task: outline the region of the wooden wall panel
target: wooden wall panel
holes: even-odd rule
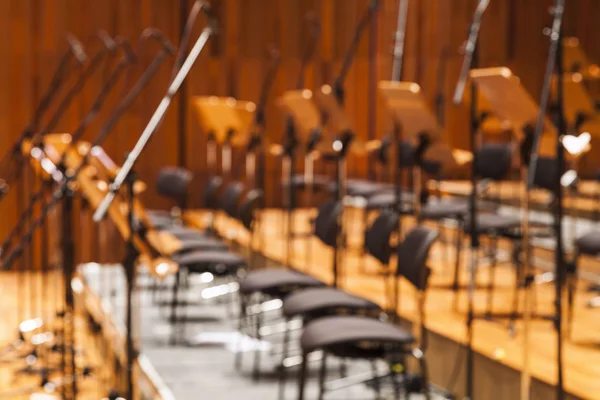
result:
[[[165,119],[136,168],[142,178],[150,183],[163,165],[185,164],[197,177],[191,201],[192,205],[199,205],[202,182],[206,174],[205,140],[189,100],[196,95],[233,96],[243,100],[258,101],[262,81],[269,64],[267,51],[271,44],[280,48],[281,67],[267,106],[269,140],[276,141],[283,136],[284,118],[276,104],[277,97],[286,90],[295,87],[301,58],[308,35],[304,14],[311,11],[321,20],[322,33],[315,56],[306,71],[305,87],[314,89],[325,83],[331,83],[338,72],[353,35],[355,26],[368,4],[369,0],[211,0],[220,23],[219,35],[212,38],[207,50],[199,59],[185,85],[185,98],[176,97]],[[0,80],[3,90],[0,96],[0,154],[4,152],[25,125],[48,82],[60,56],[65,49],[64,34],[71,31],[86,43],[88,53],[93,54],[99,46],[91,37],[100,28],[134,42],[145,26],[156,26],[174,43],[178,45],[182,24],[180,1],[159,0],[5,0],[0,2],[0,51],[3,61],[0,65]],[[412,0],[410,6],[403,79],[415,80],[422,86],[432,107],[441,84],[446,100],[444,107],[448,139],[454,147],[468,148],[467,124],[468,105],[454,106],[450,101],[462,60],[461,49],[477,0]],[[512,68],[535,98],[539,97],[549,40],[541,31],[551,20],[547,10],[552,0],[493,0],[483,22],[480,44],[480,67],[506,65]],[[396,27],[398,0],[382,0],[381,9],[359,44],[358,53],[346,79],[347,109],[362,141],[389,133],[389,118],[374,86],[377,81],[390,78],[393,41]],[[163,65],[159,73],[105,143],[105,148],[117,161],[122,162],[165,92],[173,63],[172,59]],[[591,61],[600,62],[600,30],[593,24],[600,16],[600,3],[595,0],[580,0],[567,3],[565,35],[578,36]],[[101,68],[56,129],[72,132],[102,85],[102,79],[118,60],[114,59]],[[271,158],[267,162],[269,204],[277,204],[280,196],[277,189],[280,167],[277,159]],[[4,236],[15,219],[16,198],[14,191],[0,206],[7,216],[0,223],[0,236]],[[118,99],[115,93],[84,136],[91,140]],[[352,157],[350,174],[365,176],[371,168],[363,157]],[[150,60],[156,47],[151,45],[143,51],[134,70],[139,73]],[[169,204],[154,194],[152,187],[143,198],[150,207],[164,207]],[[184,133],[179,133],[179,101],[186,107]],[[193,41],[202,30],[202,16],[194,28]],[[600,167],[588,159],[584,164],[588,169]],[[181,0],[189,10],[193,0]],[[447,62],[442,61],[444,50],[447,54]]]

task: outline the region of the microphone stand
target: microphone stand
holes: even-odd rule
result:
[[[126,371],[127,383],[126,400],[134,400],[133,368],[137,353],[133,341],[133,322],[132,318],[133,306],[132,302],[135,285],[135,263],[140,253],[134,243],[135,228],[134,223],[134,208],[133,210],[135,174],[132,170],[135,164],[148,142],[159,126],[174,96],[196,61],[209,39],[217,29],[216,21],[208,5],[199,0],[197,0],[194,7],[201,7],[207,16],[209,23],[203,30],[190,52],[171,82],[166,93],[131,152],[127,155],[127,159],[112,183],[106,196],[99,206],[94,214],[93,218],[96,223],[103,219],[117,193],[124,184],[128,187],[127,191],[129,195],[128,223],[130,233],[126,245],[126,257],[123,264],[127,281],[126,302],[126,328],[127,366]]]
[[[51,80],[50,84],[35,110],[32,119],[16,140],[7,153],[0,162],[0,170],[3,176],[7,174],[8,165],[21,155],[21,147],[24,140],[30,137],[36,131],[42,116],[46,112],[55,96],[58,92],[64,82],[65,76],[69,62],[74,57],[81,66],[87,61],[87,57],[79,40],[73,34],[67,34],[67,40],[69,45],[69,49],[64,54]],[[10,183],[0,179],[0,202],[8,192],[10,188]]]
[[[297,203],[293,183],[295,160],[295,148],[298,143],[293,117],[289,115],[286,120],[285,135],[285,140],[283,148],[283,174],[287,182],[287,187],[284,187],[285,192],[284,197],[287,201],[287,240],[286,263],[290,269],[293,265],[291,260],[293,247],[293,239],[294,231],[293,214]],[[296,90],[301,90],[304,86],[304,74],[308,63],[312,58],[316,49],[316,45],[321,33],[320,21],[311,14],[307,14],[307,20],[311,24],[310,29],[311,36],[303,54],[302,60],[296,86]],[[305,181],[305,186],[308,190],[308,182]]]
[[[363,33],[371,21],[374,14],[380,6],[380,0],[372,0],[368,8],[357,25],[353,41],[348,49],[341,69],[333,84],[333,93],[339,106],[343,106],[345,99],[344,81],[348,73],[351,66]],[[337,203],[342,204],[345,193],[345,186],[343,181],[345,178],[345,159],[350,144],[354,137],[354,132],[347,130],[337,134],[334,142],[333,153],[330,158],[335,161],[336,165],[335,173],[336,177],[334,196]],[[333,250],[333,287],[338,287],[339,271],[339,249],[344,243],[342,226],[343,216],[342,218],[343,211],[337,216],[336,231],[337,243]],[[328,115],[323,115],[323,128],[328,120]]]
[[[408,10],[409,0],[400,0],[399,3],[398,17],[393,56],[392,77],[392,82],[400,82],[402,78],[402,72]],[[399,222],[397,228],[398,238],[401,238],[401,223],[400,223],[402,212],[402,160],[400,159],[402,151],[402,126],[394,117],[393,128],[393,138],[396,155],[394,168],[395,206]],[[395,299],[398,299],[398,288],[396,284],[395,289]],[[392,315],[397,316],[397,310],[394,309]]]
[[[75,147],[89,125],[94,119],[100,110],[112,88],[117,82],[124,69],[136,59],[127,41],[120,40],[117,46],[123,47],[126,54],[119,63],[108,79],[104,84],[99,94],[93,104],[79,124],[71,136],[71,141],[65,150],[61,155],[60,161],[56,164],[56,169],[53,173],[52,178],[59,183],[62,179],[66,169],[65,162],[67,158],[68,151]],[[8,236],[0,246],[0,255],[8,249],[14,239],[22,229],[22,225],[30,218],[37,202],[43,200],[45,192],[43,187],[30,197],[29,203],[26,209],[19,217],[17,223],[10,232]],[[50,131],[46,130],[35,139],[40,141],[29,150],[29,155],[33,158],[37,159],[40,163],[51,162],[48,157],[44,155],[43,144],[43,136]]]
[[[80,42],[72,35],[68,35],[67,39],[70,46],[68,51],[63,57],[53,77],[49,88],[38,106],[30,123],[13,145],[3,162],[4,169],[8,169],[8,164],[16,160],[22,162],[23,158],[22,149],[23,142],[28,139],[32,139],[32,150],[36,157],[41,157],[44,153],[43,148],[33,145],[40,140],[32,136],[37,130],[43,113],[49,108],[51,102],[64,82],[69,59],[74,56],[81,65],[88,59]],[[85,71],[93,71],[108,49],[112,51],[113,41],[100,31],[97,35],[103,42],[104,48],[96,54],[87,66],[75,85],[71,88],[59,107],[55,111],[51,118],[54,122],[45,127],[42,134],[50,131],[59,120],[70,104],[75,95],[80,91],[91,73],[84,76]],[[15,227],[9,236],[11,241],[20,233],[25,223],[30,222],[33,208],[29,206],[18,219],[18,227]],[[2,189],[0,193],[0,200],[9,192],[11,183],[16,181],[20,175],[22,168],[8,172],[7,180],[2,180]],[[24,341],[23,332],[19,328],[19,337],[17,341],[17,345]],[[44,192],[32,197],[38,202]],[[7,249],[4,245],[0,250],[0,256]],[[24,196],[23,189],[18,192],[20,199]],[[21,273],[25,274],[24,265],[21,265]],[[25,286],[25,282],[20,282],[19,287]],[[23,204],[23,199],[18,203]],[[38,150],[33,150],[36,146]]]
[[[468,309],[466,326],[467,330],[467,360],[466,383],[466,399],[473,400],[474,352],[472,344],[473,338],[475,275],[479,245],[479,239],[477,221],[477,187],[476,176],[477,154],[476,150],[477,142],[477,133],[479,126],[479,118],[477,112],[477,96],[475,84],[471,81],[471,96],[470,115],[471,119],[470,130],[470,141],[473,155],[471,171],[471,192],[469,202],[469,216],[471,240],[470,257],[470,277],[468,287]],[[491,0],[480,0],[476,9],[474,15],[465,49],[465,55],[461,69],[459,80],[457,84],[453,99],[454,105],[459,105],[462,101],[470,70],[478,61],[477,42],[482,18]]]
[[[70,285],[72,277],[75,272],[75,254],[73,236],[73,208],[74,192],[68,188],[62,194],[61,224],[62,240],[61,248],[62,256],[64,290],[65,298],[64,309],[60,313],[63,319],[62,330],[62,350],[61,367],[64,376],[76,376],[75,347],[75,335],[73,322],[74,314],[74,295]],[[126,41],[121,41],[117,46],[125,48],[125,55],[108,78],[93,105],[73,133],[71,142],[63,154],[56,167],[54,178],[60,182],[67,173],[66,159],[68,153],[76,144],[102,107],[109,93],[117,82],[125,68],[135,59]],[[67,399],[75,398],[77,391],[77,379],[72,379],[71,384],[63,386],[63,397]],[[33,147],[32,152],[43,146],[43,141],[37,147]],[[44,224],[45,218],[40,220],[40,225]],[[43,140],[41,134],[38,139]],[[33,210],[33,204],[29,205]]]
[[[261,92],[254,116],[253,129],[254,131],[251,136],[246,157],[246,179],[251,176],[253,186],[260,191],[259,203],[257,213],[263,210],[265,206],[265,162],[264,139],[266,123],[265,111],[267,100],[279,68],[281,59],[279,52],[275,49],[271,49],[272,64],[268,72],[261,88]],[[262,218],[256,218],[255,226],[252,232],[258,232],[258,248],[261,249],[264,244],[264,233],[261,233],[262,225]],[[254,235],[252,235],[250,248],[250,252],[253,260]]]
[[[566,125],[564,112],[563,75],[563,45],[562,40],[563,26],[563,19],[565,4],[565,0],[556,0],[553,12],[553,22],[550,36],[551,40],[550,49],[548,57],[544,82],[540,103],[540,108],[537,120],[527,186],[529,190],[533,186],[539,155],[539,147],[544,127],[545,117],[548,106],[553,76],[556,72],[557,101],[556,99],[557,117],[556,153],[557,163],[554,179],[556,191],[554,213],[554,232],[556,236],[555,253],[555,306],[554,327],[556,331],[557,360],[557,373],[556,396],[557,400],[565,399],[563,372],[562,296],[564,286],[566,265],[564,255],[563,234],[562,229],[564,212],[563,207],[563,196],[561,184],[561,178],[564,172],[564,163],[565,159],[564,148],[562,144],[562,138],[566,131]]]
[[[2,268],[8,269],[23,249],[24,244],[31,241],[34,231],[40,226],[47,215],[62,201],[69,203],[68,198],[73,195],[70,190],[71,184],[78,176],[84,168],[92,154],[93,148],[101,145],[111,131],[155,73],[168,53],[173,53],[172,46],[167,47],[163,42],[163,49],[154,59],[147,69],[140,77],[134,86],[114,111],[112,116],[104,125],[97,137],[92,143],[82,160],[73,173],[65,174],[58,188],[55,192],[52,201],[43,209],[39,218],[33,222],[28,232],[22,237],[21,241],[6,258]],[[63,241],[64,251],[63,257],[66,270],[74,271],[74,262],[72,241],[69,241],[67,236],[67,240]],[[73,295],[70,286],[71,276],[65,271],[65,301],[72,306]],[[71,229],[71,225],[64,218],[63,223],[63,227],[68,233]],[[73,379],[71,391],[75,386],[75,379]],[[68,350],[73,351],[75,346],[70,346]],[[71,205],[67,204],[66,212]],[[65,314],[65,318],[71,319]],[[74,369],[74,365],[69,366]]]

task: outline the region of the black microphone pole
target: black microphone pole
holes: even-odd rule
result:
[[[479,245],[479,239],[477,223],[477,185],[476,176],[477,154],[477,132],[479,128],[479,117],[477,113],[477,96],[475,84],[471,81],[470,130],[470,142],[473,155],[471,169],[471,191],[469,205],[469,230],[471,235],[470,262],[470,275],[468,287],[467,343],[466,395],[466,399],[473,400],[474,354],[472,345],[473,337],[474,307],[475,275]],[[465,48],[465,54],[458,83],[454,94],[453,101],[455,105],[459,105],[462,101],[471,68],[478,63],[477,50],[477,44],[482,18],[491,0],[480,0],[474,14]]]
[[[296,205],[295,189],[293,184],[293,180],[295,168],[295,148],[298,143],[293,116],[288,115],[285,127],[285,134],[283,150],[283,168],[287,181],[287,187],[284,187],[284,192],[287,202],[286,206],[287,210],[287,238],[286,261],[287,266],[291,268],[291,262],[293,238],[294,232],[293,215]],[[309,24],[310,39],[305,47],[296,84],[296,90],[302,90],[304,87],[304,76],[307,65],[312,58],[316,49],[316,45],[321,33],[321,27],[319,19],[312,13],[308,13],[306,17]],[[305,181],[305,186],[308,191],[308,183]]]
[[[52,201],[47,204],[42,211],[40,217],[33,222],[28,232],[22,237],[21,241],[7,256],[3,264],[3,269],[8,269],[20,254],[25,244],[30,242],[36,229],[41,225],[48,214],[62,201],[69,197],[70,183],[74,181],[86,165],[92,153],[92,149],[97,146],[101,145],[111,131],[155,73],[164,60],[167,54],[172,54],[174,51],[169,42],[160,35],[160,41],[162,45],[162,49],[126,96],[114,111],[112,115],[102,128],[95,140],[94,140],[78,166],[72,173],[66,173],[58,188],[55,192]],[[74,259],[67,253],[72,252],[72,248],[68,242],[63,242],[63,251],[65,251],[65,270],[69,269],[66,262]],[[65,276],[65,284],[67,292],[70,288],[70,277]],[[72,300],[72,294],[66,292],[67,299]],[[64,227],[68,233],[71,228],[68,224]],[[74,370],[74,363],[69,367]]]
[[[339,73],[333,83],[333,93],[338,104],[343,107],[345,99],[344,82],[352,64],[361,39],[373,16],[380,6],[380,0],[372,0],[369,5],[358,24],[352,41],[348,49],[343,63]],[[339,204],[342,204],[345,193],[344,186],[342,181],[345,177],[345,159],[350,143],[354,137],[354,133],[350,131],[338,133],[334,143],[334,151],[333,158],[336,164],[336,177],[334,197]],[[342,224],[343,219],[341,213],[339,213],[336,231],[337,242],[333,252],[333,286],[337,288],[339,275],[339,247],[344,244],[341,239],[343,235]],[[322,115],[324,120],[322,125],[324,128],[328,115]]]
[[[173,53],[165,47],[155,58],[147,69],[127,95],[115,110],[113,114],[110,118],[104,125],[97,137],[91,144],[91,148],[101,145],[113,128],[154,74],[167,55]],[[91,154],[87,151],[78,167],[71,173],[65,175],[54,195],[53,201],[47,204],[46,208],[42,212],[38,219],[34,221],[29,231],[21,237],[21,242],[12,249],[7,255],[2,264],[2,269],[9,269],[22,250],[24,243],[30,241],[35,230],[41,224],[41,220],[55,207],[62,196],[57,196],[57,194],[66,191],[68,186],[79,174],[86,165]]]
[[[51,172],[51,178],[59,183],[62,179],[66,168],[64,164],[69,150],[75,146],[85,132],[86,129],[96,116],[100,110],[112,88],[117,82],[124,69],[135,59],[127,41],[120,40],[117,46],[124,49],[125,55],[103,86],[93,105],[73,132],[70,143],[62,154],[59,162],[55,165],[56,169]],[[0,256],[8,249],[14,239],[22,231],[22,226],[29,218],[33,212],[35,205],[44,198],[45,190],[43,187],[31,195],[28,206],[21,214],[18,219],[16,224],[11,231],[0,247]],[[49,159],[43,154],[43,142],[33,147],[29,150],[29,155],[40,163],[44,162],[48,164]],[[43,140],[43,136],[39,135],[38,140]]]
[[[557,99],[556,98],[557,118],[556,151],[556,167],[554,179],[555,198],[554,213],[554,233],[556,238],[555,251],[555,308],[554,327],[556,331],[557,361],[557,372],[556,399],[561,400],[565,399],[563,372],[563,352],[562,299],[565,277],[564,241],[562,228],[564,211],[563,206],[563,193],[561,183],[561,178],[564,172],[565,155],[562,140],[563,135],[567,134],[564,111],[563,80],[563,46],[562,37],[565,0],[557,0],[553,9],[553,22],[550,37],[551,43],[547,63],[536,128],[527,185],[528,189],[533,186],[539,157],[541,137],[543,133],[551,88],[553,75],[556,74]]]
[[[397,24],[393,53],[392,76],[391,78],[393,82],[399,82],[402,78],[402,74],[406,33],[406,29],[408,14],[409,0],[399,0]],[[394,144],[394,150],[396,154],[393,174],[395,199],[394,200],[396,212],[398,213],[398,221],[397,229],[398,237],[401,237],[402,227],[400,222],[402,213],[402,172],[401,168],[402,128],[399,121],[394,118],[393,125],[393,133],[392,137]],[[395,308],[391,314],[395,317],[398,314]],[[398,296],[393,297],[398,298]]]
[[[68,49],[64,54],[51,80],[50,84],[35,110],[31,120],[19,136],[0,162],[0,173],[4,178],[9,172],[7,170],[10,164],[14,162],[15,158],[19,159],[21,152],[21,146],[24,140],[30,137],[37,129],[42,116],[47,110],[55,96],[64,82],[65,76],[68,69],[68,65],[73,57],[82,66],[87,60],[87,56],[79,40],[73,34],[67,34],[66,39],[69,45]],[[0,178],[0,200],[7,194],[10,187],[11,182]]]
[[[209,39],[217,29],[217,22],[209,6],[200,0],[196,0],[192,10],[201,10],[206,14],[209,24],[205,27],[179,69],[172,79],[166,93],[147,124],[134,147],[127,157],[123,165],[111,185],[106,196],[99,205],[92,218],[97,222],[103,219],[116,195],[124,184],[127,189],[129,206],[128,215],[129,234],[126,244],[126,255],[123,265],[126,277],[126,331],[127,365],[126,369],[127,385],[126,400],[132,400],[134,396],[133,368],[137,354],[133,340],[133,295],[135,288],[136,267],[135,263],[140,253],[135,245],[134,240],[136,233],[134,221],[134,213],[133,204],[135,192],[133,188],[136,178],[133,168],[148,142],[159,127],[172,100],[204,48]]]
[[[12,158],[21,152],[21,146],[24,140],[31,138],[33,147],[39,147],[41,152],[44,150],[40,147],[41,137],[54,129],[72,102],[75,97],[83,88],[85,84],[93,74],[108,51],[115,51],[114,43],[105,41],[102,37],[103,47],[91,59],[82,72],[75,83],[68,91],[53,114],[51,115],[50,120],[41,132],[35,132],[28,130],[34,127],[37,128],[36,124],[31,124],[16,142],[10,153]],[[11,183],[15,181],[20,177],[21,168],[17,168],[16,170],[9,173],[2,186],[6,188],[4,192],[0,194],[0,200],[9,191]],[[51,99],[55,94],[52,94],[47,98]],[[56,93],[56,89],[52,91]],[[50,102],[48,99],[48,106]]]
[[[338,75],[334,81],[333,88],[336,99],[340,105],[344,105],[345,96],[344,85],[344,81],[352,64],[361,39],[365,29],[366,29],[370,22],[372,17],[379,7],[380,5],[380,0],[372,0],[367,10],[363,15],[356,28],[354,36],[350,46],[347,51],[342,66]]]

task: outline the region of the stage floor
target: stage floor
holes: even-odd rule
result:
[[[564,344],[565,385],[567,392],[575,397],[587,399],[600,399],[600,309],[587,308],[587,302],[595,295],[586,291],[586,283],[580,280],[575,301],[573,337]],[[434,288],[451,283],[452,269],[447,265],[454,260],[454,247],[437,243],[434,248],[430,262],[433,271],[426,307],[426,324],[431,333],[458,343],[464,343],[467,299],[464,292],[459,296],[458,311],[453,310],[453,296],[452,291]],[[523,370],[523,324],[518,321],[515,326],[515,335],[510,333],[505,323],[495,321],[477,320],[475,324],[473,345],[476,352],[515,371]],[[380,270],[376,262],[368,257],[360,258],[357,250],[350,249],[343,261],[341,287],[348,291],[368,298],[382,305],[385,300],[382,279],[378,274]],[[535,320],[530,323],[529,348],[529,360],[533,381],[553,386],[556,381],[556,337],[550,322]],[[331,282],[331,251],[313,239],[296,239],[293,246],[292,267]],[[269,210],[263,213],[262,240],[257,246],[266,257],[282,262],[285,258],[285,236],[281,227],[283,219],[280,211]],[[513,267],[508,263],[497,267],[497,285],[493,303],[495,312],[510,312],[515,275]],[[513,390],[518,390],[518,377],[505,381],[476,369],[476,385],[486,385],[485,391],[494,399],[515,398],[503,396]],[[553,312],[554,288],[552,284],[534,285],[538,314],[549,314]],[[416,321],[415,303],[411,288],[402,281],[400,291],[402,295],[399,313],[405,320]],[[455,354],[436,354],[432,348],[431,370],[453,368]],[[350,247],[359,248],[361,240],[360,223],[351,223],[349,235]],[[536,264],[543,264],[551,268],[552,253],[538,248],[535,252]],[[206,220],[206,213],[190,211],[187,216],[187,222],[202,227]],[[297,211],[294,226],[301,231],[307,231],[307,211]],[[219,218],[216,226],[226,235],[238,231],[224,218]],[[487,298],[483,290],[477,290],[475,296],[476,311],[482,311]],[[461,269],[461,283],[467,283],[466,263],[469,254],[465,252]],[[482,265],[478,280],[485,284],[489,269]],[[538,389],[537,396],[553,396],[547,387]],[[582,262],[594,270],[598,268],[597,261],[586,259]],[[236,237],[237,242],[248,244],[248,236],[243,234]],[[456,386],[456,391],[462,394],[462,383],[464,379],[460,378]],[[350,218],[360,218],[356,210],[350,210]],[[406,219],[405,227],[412,223]],[[436,382],[444,387],[445,382]]]
[[[135,335],[139,344],[145,370],[144,381],[152,380],[152,384],[160,391],[160,398],[164,400],[187,400],[208,399],[231,400],[237,399],[260,400],[276,399],[278,391],[278,378],[275,367],[280,358],[281,335],[273,335],[268,342],[258,344],[263,352],[261,369],[263,373],[259,381],[253,381],[251,374],[253,350],[257,345],[255,340],[237,334],[237,324],[230,315],[238,309],[216,300],[203,298],[207,284],[200,279],[191,279],[187,295],[180,299],[188,305],[182,307],[179,315],[187,319],[184,337],[195,345],[191,346],[171,344],[172,327],[169,321],[170,309],[165,303],[170,301],[173,276],[162,282],[162,289],[153,294],[148,289],[153,282],[143,274],[138,277],[137,312]],[[86,264],[79,267],[87,293],[87,300],[101,298],[104,303],[105,315],[120,331],[124,331],[125,276],[120,266],[99,266],[95,264]],[[333,400],[364,400],[373,398],[373,393],[361,384],[330,393],[326,398]],[[294,399],[298,390],[294,373],[290,371],[284,399]],[[349,374],[358,374],[370,371],[370,363],[349,363]],[[319,368],[314,368],[314,373],[307,386],[307,398],[317,398],[316,372]],[[238,371],[233,367],[236,351],[244,351],[242,369]],[[339,360],[332,359],[329,364],[330,376],[335,378],[339,373]],[[259,258],[260,265],[275,267],[279,266]],[[411,396],[411,400],[420,400],[424,396]],[[271,312],[266,317],[276,317],[278,312]],[[443,400],[434,395],[431,400]],[[379,365],[382,372],[386,366]],[[143,398],[151,398],[149,393]]]
[[[592,219],[596,221],[600,220],[600,183],[590,180],[585,180],[580,182],[577,192],[572,194],[566,193],[564,196],[564,208],[567,215],[575,216],[581,218]],[[500,183],[490,183],[484,195],[492,200],[499,200],[502,204],[520,207],[522,206],[522,198],[524,191],[524,185],[522,182],[508,181],[504,181]],[[470,181],[464,180],[449,180],[438,183],[431,180],[428,186],[432,194],[441,193],[445,195],[457,197],[466,197],[470,195],[471,189]],[[534,210],[539,210],[548,211],[551,197],[548,191],[533,188],[530,192],[530,208]]]
[[[13,343],[18,334],[18,323],[24,319],[41,318],[44,324],[36,333],[50,332],[58,327],[59,322],[55,317],[56,304],[62,304],[62,279],[55,280],[53,272],[49,272],[43,280],[41,273],[31,272],[24,277],[18,275],[13,271],[1,271],[0,276],[0,355],[5,345]],[[101,354],[97,349],[95,338],[90,334],[84,318],[78,313],[76,319],[76,342],[79,367],[92,367],[92,376],[78,380],[79,400],[98,400],[106,396],[109,389],[106,383],[108,372]],[[25,358],[17,355],[26,355],[27,351],[7,354],[4,360],[12,362],[0,362],[0,399],[23,400],[60,400],[59,396],[54,396],[43,391],[40,384],[41,380],[39,375],[25,374],[14,374],[18,370],[27,366]],[[39,367],[59,366],[59,353],[53,353],[51,363],[34,364]],[[50,380],[59,379],[59,373],[54,373],[49,376]],[[30,290],[36,291],[36,297],[30,297]],[[26,299],[22,303],[19,299]]]

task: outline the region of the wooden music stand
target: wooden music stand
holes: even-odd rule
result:
[[[325,84],[320,90],[313,92],[312,100],[322,115],[325,115],[325,124],[324,128],[328,131],[332,138],[338,134],[344,132],[353,132],[354,130],[353,125],[346,113],[342,105],[339,104],[333,93],[331,86]]]
[[[450,148],[443,138],[443,130],[436,118],[429,108],[418,83],[408,82],[382,81],[379,84],[379,90],[386,101],[388,108],[392,113],[394,119],[401,127],[404,140],[414,141],[422,132],[426,134],[431,143],[423,156],[424,159],[437,162],[441,164],[443,168],[453,167],[458,164]]]
[[[519,78],[513,74],[511,70],[505,67],[497,67],[471,70],[470,76],[480,91],[487,99],[493,111],[499,118],[512,126],[515,137],[520,141],[524,139],[523,130],[527,125],[535,127],[539,111],[539,107],[532,97],[520,83]],[[540,144],[540,155],[554,156],[555,152],[555,141],[556,129],[546,116],[544,127],[544,132]]]
[[[593,117],[598,114],[594,102],[585,86],[582,74],[578,73],[569,73],[563,75],[563,85],[564,107],[565,116],[569,125],[572,126],[575,124],[578,113],[582,113],[589,117]],[[556,98],[557,89],[556,82],[556,77],[554,76],[552,81],[551,92],[553,98]]]
[[[585,53],[581,47],[579,39],[575,37],[568,37],[563,39],[563,56],[565,69],[568,71],[572,70],[574,66],[578,66],[578,69],[581,71],[589,69],[592,65],[589,61]]]
[[[290,115],[293,119],[297,135],[297,139],[301,142],[307,142],[312,131],[321,126],[321,117],[317,108],[312,100],[313,96],[313,92],[309,90],[292,90],[286,92],[277,100],[277,105],[283,109],[286,114]]]
[[[254,118],[254,112],[257,106],[252,102],[244,101],[240,101],[230,97],[228,98],[212,96],[208,97],[198,96],[193,99],[194,106],[197,112],[199,124],[204,131],[214,133],[216,141],[221,144],[226,141],[228,132],[233,130],[235,133],[231,139],[232,146],[241,146],[245,145],[249,134],[250,127]]]

